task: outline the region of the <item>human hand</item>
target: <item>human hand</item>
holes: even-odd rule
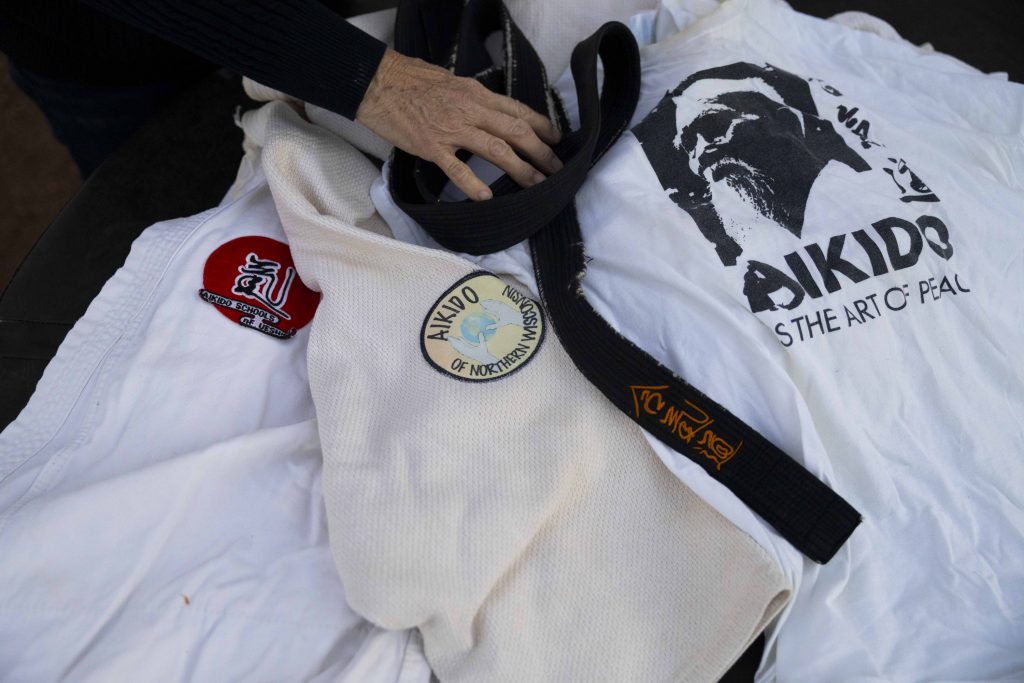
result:
[[[491,191],[455,153],[457,149],[464,149],[487,160],[505,172],[523,188],[543,181],[544,176],[538,169],[552,174],[563,166],[549,145],[559,142],[560,134],[548,119],[520,102],[492,92],[473,79],[454,76],[446,70],[418,59],[407,57],[388,49],[358,109],[356,119],[378,135],[406,152],[436,164],[461,191],[474,200],[486,200],[492,197]],[[529,161],[520,158],[514,150],[522,152]]]

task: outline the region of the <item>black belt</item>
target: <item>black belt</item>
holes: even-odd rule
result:
[[[505,175],[492,184],[493,199],[483,202],[440,202],[438,198],[448,178],[434,165],[397,150],[391,162],[390,185],[394,201],[444,247],[469,254],[493,253],[529,238],[540,297],[558,337],[580,372],[620,409],[656,438],[700,465],[809,558],[823,564],[835,554],[861,521],[861,516],[850,504],[749,426],[615,331],[587,302],[580,286],[585,270],[585,251],[573,199],[590,169],[628,126],[639,97],[640,61],[635,39],[624,25],[610,21],[574,48],[571,65],[579,103],[581,128],[564,136],[555,149],[565,167],[538,185],[522,189]],[[395,36],[397,51],[446,66],[462,77],[480,75],[481,83],[558,119],[563,131],[569,131],[565,115],[548,85],[542,63],[499,0],[404,0],[399,6]],[[496,30],[504,33],[505,67],[495,68],[484,46],[484,38]],[[605,68],[602,88],[598,89],[598,57]]]

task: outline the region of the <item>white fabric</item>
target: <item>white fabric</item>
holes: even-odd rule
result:
[[[218,245],[245,234],[285,240],[267,186],[249,157],[243,165],[243,176],[218,210],[149,227],[135,243],[124,267],[109,281],[64,341],[23,413],[0,436],[0,673],[3,681],[198,681],[305,680],[386,683],[427,683],[431,674],[414,633],[380,630],[350,610],[330,557],[320,485],[321,457],[305,362],[308,326],[287,342],[236,325],[198,297],[205,260]]]
[[[657,13],[638,16],[630,23],[643,46],[643,85],[635,125],[689,74],[742,61],[790,71],[808,83],[817,111],[872,169],[860,173],[833,158],[814,183],[799,238],[767,219],[723,182],[713,188],[716,206],[744,249],[737,265],[726,267],[696,225],[660,181],[636,137],[627,133],[595,169],[576,200],[590,259],[583,289],[600,313],[627,336],[756,428],[844,495],[865,515],[865,521],[834,561],[820,568],[805,560],[688,460],[652,441],[669,468],[775,556],[798,587],[796,601],[770,632],[771,646],[759,674],[761,680],[832,681],[1018,680],[1024,668],[1024,567],[1021,538],[1024,528],[1024,430],[1024,369],[1019,352],[1024,346],[1021,218],[1024,206],[1024,87],[977,71],[952,58],[889,38],[796,14],[780,1],[746,0],[714,3],[665,0]],[[946,260],[925,242],[915,265],[877,275],[851,233],[863,229],[882,252],[885,248],[872,223],[891,217],[914,221],[927,213],[947,225],[953,252]],[[754,312],[742,289],[748,259],[786,268],[785,253],[799,252],[824,295],[794,308]],[[838,272],[839,291],[827,292],[805,249],[846,234],[842,256],[869,277],[857,283]],[[527,250],[517,247],[500,254],[471,259],[483,268],[511,274],[536,292]],[[372,197],[398,238],[426,246],[437,246],[394,207],[380,182]],[[884,173],[900,159],[920,175],[941,202],[899,201],[910,177]],[[702,82],[678,103],[680,113],[705,107],[729,82]],[[833,333],[816,326],[813,339],[798,317],[827,310],[838,316]],[[750,79],[731,86],[778,99],[772,88]],[[866,143],[840,119],[841,106],[861,123]],[[557,82],[572,112],[575,106],[569,75]],[[857,310],[879,300],[871,319]],[[736,132],[723,130],[723,145]]]
[[[549,77],[555,77],[568,67],[574,45],[592,33],[607,21],[625,21],[636,13],[656,6],[656,0],[594,0],[580,1],[510,0],[505,3],[514,21],[530,41],[547,70]]]
[[[883,38],[896,41],[902,41],[901,37],[894,27],[877,17],[860,11],[847,11],[836,14],[829,18],[829,21],[841,24],[851,28],[874,33]]]
[[[475,269],[469,261],[381,237],[381,222],[367,194],[378,170],[343,140],[306,122],[284,104],[273,103],[243,119],[248,137],[262,148],[263,165],[303,280],[324,293],[310,339],[309,366],[325,459],[324,488],[332,548],[352,606],[375,623],[392,628],[419,627],[433,671],[444,681],[717,680],[788,599],[788,586],[772,558],[673,477],[654,456],[637,427],[609,404],[576,370],[550,330],[533,357],[513,374],[480,384],[464,381],[430,366],[420,349],[421,325],[441,295]]]

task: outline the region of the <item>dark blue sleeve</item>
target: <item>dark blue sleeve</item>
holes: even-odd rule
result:
[[[163,38],[220,65],[228,67],[263,84],[353,119],[386,50],[385,44],[353,26],[333,11],[315,0],[82,0],[87,4],[113,17]]]

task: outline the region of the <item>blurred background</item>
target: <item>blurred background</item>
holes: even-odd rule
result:
[[[0,250],[0,289],[5,286],[18,264],[41,233],[81,184],[79,173],[68,151],[56,141],[45,117],[34,103],[11,82],[6,55],[0,54],[0,208],[0,236],[3,246]]]

